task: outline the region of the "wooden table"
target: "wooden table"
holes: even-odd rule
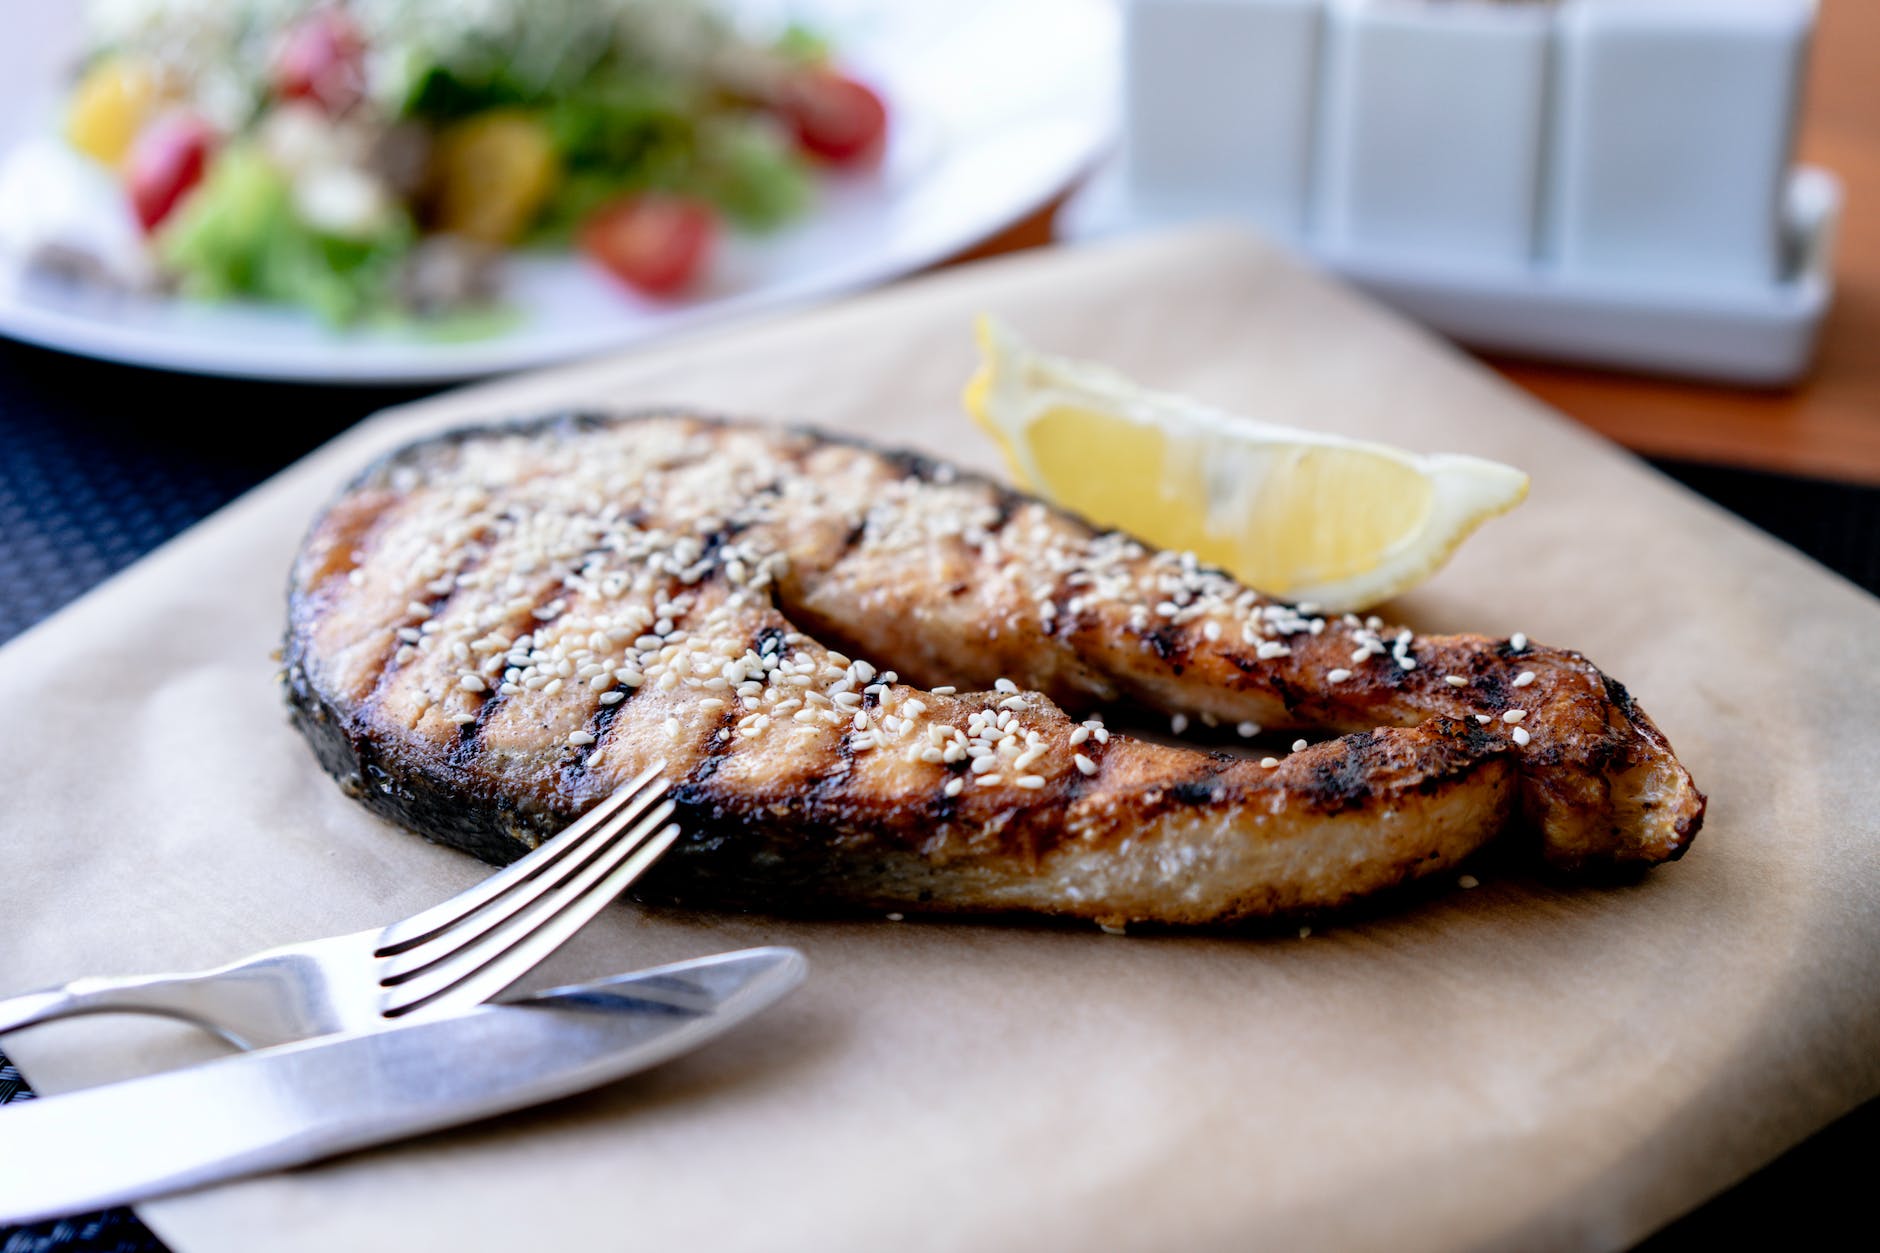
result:
[[[1800,159],[1831,169],[1844,183],[1846,202],[1835,263],[1837,290],[1812,373],[1802,384],[1786,390],[1754,390],[1491,357],[1486,362],[1531,393],[1632,449],[1651,456],[1726,464],[1880,485],[1880,219],[1872,207],[1880,204],[1880,0],[1824,0],[1813,49],[1800,144]],[[962,257],[975,258],[1051,242],[1054,204]]]

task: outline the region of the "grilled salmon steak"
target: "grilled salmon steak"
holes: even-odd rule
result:
[[[767,909],[1038,913],[1121,923],[1203,924],[1331,907],[1454,865],[1512,823],[1532,828],[1546,860],[1565,869],[1675,859],[1699,830],[1705,801],[1659,731],[1623,688],[1576,653],[1514,639],[1427,635],[1268,599],[1184,555],[1154,550],[945,464],[808,431],[661,414],[560,417],[417,442],[371,468],[317,519],[292,570],[284,677],[293,716],[326,767],[366,806],[402,825],[496,863],[514,858],[650,764],[665,761],[685,835],[642,885],[654,897]],[[1101,711],[1121,707],[1272,748],[1269,756],[1146,741],[1106,727]]]

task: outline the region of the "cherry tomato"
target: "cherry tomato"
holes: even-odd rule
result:
[[[272,68],[275,93],[283,99],[308,99],[320,105],[330,115],[341,114],[358,102],[364,95],[364,41],[357,27],[343,11],[322,7],[287,29]]]
[[[794,132],[802,149],[833,164],[854,164],[878,153],[887,129],[887,110],[881,98],[868,86],[833,71],[818,69],[796,76],[787,82],[775,104]]]
[[[650,193],[626,197],[602,209],[587,221],[581,232],[582,249],[623,282],[651,296],[673,295],[693,280],[703,268],[716,234],[716,223],[711,208],[699,201],[666,194]]]
[[[128,194],[137,217],[145,232],[153,231],[202,179],[217,136],[203,119],[182,111],[160,115],[137,135],[127,156],[124,175]]]

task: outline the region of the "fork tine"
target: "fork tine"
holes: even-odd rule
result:
[[[670,799],[657,806],[652,817],[641,819],[647,807],[659,801],[666,791],[667,784],[662,780],[592,833],[576,850],[558,860],[547,870],[515,888],[459,924],[446,929],[430,939],[381,960],[377,966],[378,980],[383,987],[403,983],[473,947],[541,900],[588,872],[597,859],[607,859],[620,833],[637,825],[649,831],[673,811]]]
[[[493,934],[484,938],[452,959],[385,991],[381,1013],[394,1018],[419,1009],[455,1009],[482,1003],[518,980],[562,945],[656,861],[680,834],[676,823],[654,831],[671,814],[672,802],[667,800],[572,881]]]
[[[399,954],[439,935],[540,874],[549,883],[566,877],[567,867],[558,867],[558,878],[551,881],[544,871],[588,843],[591,834],[631,803],[638,813],[665,791],[665,784],[649,791],[647,786],[663,772],[664,761],[652,764],[637,777],[594,806],[585,815],[522,858],[461,893],[404,920],[390,924],[379,935],[375,956]]]

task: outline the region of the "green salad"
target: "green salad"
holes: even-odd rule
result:
[[[213,299],[244,297],[304,306],[337,325],[382,316],[439,318],[498,301],[495,263],[510,248],[576,248],[642,296],[676,298],[706,270],[718,231],[769,232],[809,211],[819,171],[871,161],[884,141],[887,111],[873,90],[834,68],[821,41],[797,28],[754,39],[709,4],[689,0],[112,0],[91,5],[93,47],[67,106],[66,137],[80,151],[115,170],[162,274],[184,294]]]

